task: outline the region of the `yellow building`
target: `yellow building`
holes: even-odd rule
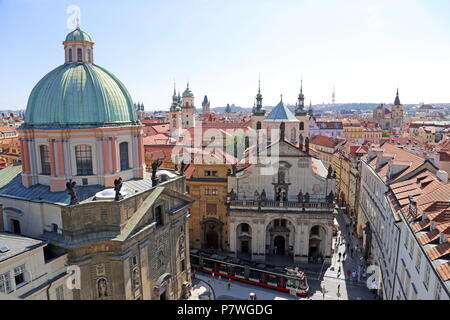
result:
[[[190,164],[186,171],[186,180],[189,194],[195,201],[191,208],[191,214],[189,223],[190,244],[191,248],[229,250],[228,234],[229,236],[227,208],[226,201],[228,192],[227,188],[228,174],[232,167],[231,163],[235,163],[235,158],[225,153],[222,154],[228,159],[225,163],[220,156],[208,154],[204,154],[203,164]]]
[[[421,142],[424,143],[430,143],[435,142],[436,138],[436,128],[434,127],[420,127],[417,132],[418,133],[416,138]]]

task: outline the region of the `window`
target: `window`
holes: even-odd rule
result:
[[[77,60],[78,62],[82,62],[82,50],[81,48],[77,48]]]
[[[10,293],[12,290],[10,278],[10,274],[8,271],[7,273],[1,274],[0,277],[0,292],[5,293]]]
[[[14,271],[14,276],[15,280],[16,288],[22,286],[24,283],[25,285],[25,265],[21,265],[21,266],[15,268]]]
[[[426,288],[428,289],[429,283],[430,273],[430,269],[431,269],[429,265],[427,263],[424,276],[424,281],[423,281]]]
[[[300,122],[299,126],[299,130],[303,131],[304,129],[304,122]]]
[[[72,49],[69,49],[68,52],[68,61],[71,62],[72,62],[73,58],[72,60]]]
[[[128,146],[128,142],[123,142],[119,144],[120,160],[120,166],[121,170],[128,170],[129,168],[129,161]]]
[[[163,223],[162,206],[157,206],[155,209],[155,216],[156,226],[162,226],[163,224]]]
[[[137,256],[133,256],[131,259],[131,265],[134,267],[138,265],[138,261]]]
[[[59,286],[55,289],[56,293],[56,300],[64,300],[64,287],[65,286],[61,285]]]
[[[207,215],[216,215],[217,213],[217,206],[216,204],[212,204],[208,203],[207,205],[206,203],[206,211]]]
[[[92,175],[93,173],[92,160],[92,150],[91,146],[87,145],[79,145],[75,147],[76,164],[77,168],[77,175]]]
[[[89,49],[87,50],[88,58],[88,62],[91,63],[91,50]]]
[[[256,125],[256,129],[259,130],[260,130],[262,126],[261,127],[261,122],[258,121]]]
[[[241,231],[244,232],[248,233],[249,231],[249,225],[245,223],[246,224],[242,224],[241,227]]]
[[[50,175],[51,173],[50,158],[49,151],[49,147],[46,145],[42,145],[38,148],[40,148],[41,170],[41,174],[46,175]]]
[[[213,171],[207,170],[208,171],[204,171],[204,175],[210,177],[208,176],[216,177],[217,175],[217,171]]]
[[[219,193],[218,188],[205,188],[205,195],[210,195],[215,196],[219,195]]]

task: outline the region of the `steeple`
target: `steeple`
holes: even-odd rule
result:
[[[401,103],[399,97],[399,90],[397,87],[397,92],[394,104],[396,106],[401,106]]]
[[[312,102],[310,99],[310,104],[308,112],[309,116],[313,116]]]
[[[204,99],[202,103],[202,108],[203,114],[209,114],[210,112],[210,101],[209,103],[208,98],[206,94],[204,97]]]
[[[259,78],[258,83],[258,92],[256,96],[256,107],[254,110],[253,114],[256,115],[263,115],[265,114],[265,110],[263,109],[262,102],[263,98],[261,92],[261,82]]]
[[[303,78],[301,81],[301,85],[300,92],[298,96],[298,102],[297,107],[295,111],[295,115],[298,116],[306,116],[306,112],[304,109],[304,102],[305,98],[303,92]]]

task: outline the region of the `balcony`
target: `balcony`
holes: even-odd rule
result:
[[[334,211],[334,203],[324,202],[297,202],[289,201],[285,202],[273,201],[264,201],[242,200],[231,200],[230,203],[230,209],[235,210],[253,210],[257,211],[268,210],[277,210],[298,212],[307,211],[316,211],[320,212],[327,211]]]

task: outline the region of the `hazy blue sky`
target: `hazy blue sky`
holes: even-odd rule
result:
[[[184,89],[188,80],[199,107],[205,93],[211,99],[213,107],[233,103],[246,107],[252,107],[260,73],[265,106],[277,104],[281,91],[285,101],[294,103],[299,90],[300,79],[303,75],[306,99],[314,104],[331,101],[332,85],[336,85],[337,102],[379,102],[392,103],[399,85],[402,103],[437,102],[450,102],[450,1],[446,0],[276,0],[126,0],[65,1],[61,0],[0,0],[0,108],[14,108],[25,107],[32,88],[45,74],[64,62],[62,42],[69,31],[67,21],[73,21],[73,16],[66,11],[70,5],[77,5],[81,10],[81,28],[90,34],[95,42],[95,63],[109,69],[126,85],[135,101],[144,101],[146,109],[169,109],[174,78],[180,91]]]

